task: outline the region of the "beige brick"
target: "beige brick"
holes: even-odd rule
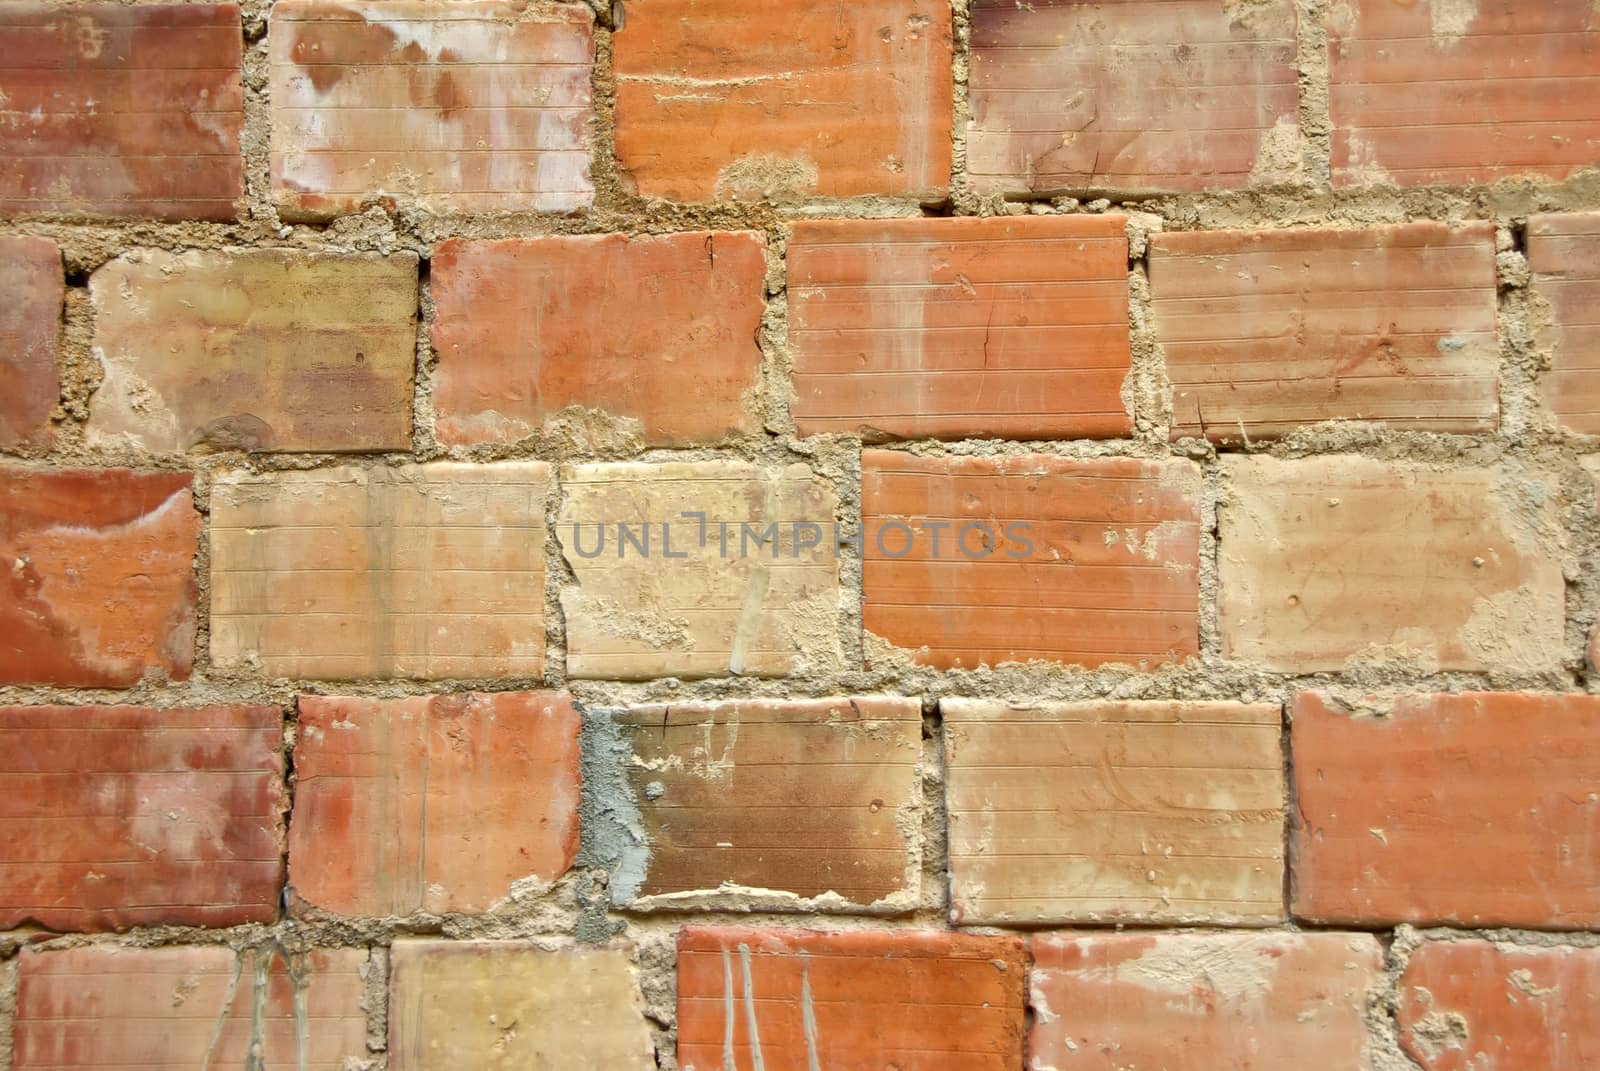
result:
[[[417,256],[406,252],[387,257],[301,253],[275,250],[171,253],[151,250],[123,256],[94,273],[89,286],[95,315],[94,350],[106,377],[93,397],[88,432],[91,443],[128,443],[158,453],[196,447],[258,451],[352,451],[409,450],[418,299]]]
[[[226,474],[213,483],[211,521],[211,653],[216,665],[228,669],[253,668],[274,676],[344,679],[371,677],[480,678],[537,676],[544,664],[544,515],[550,472],[543,462],[445,463],[380,468],[341,467],[264,475]]]
[[[631,727],[627,770],[649,842],[647,859],[613,875],[612,900],[626,904],[632,897],[714,891],[723,883],[806,898],[824,896],[821,909],[871,905],[886,910],[914,908],[919,890],[921,798],[921,706],[919,700],[882,696],[798,701],[748,700],[635,707],[613,714],[618,723]],[[672,906],[675,901],[652,901],[649,906]]]
[[[654,1071],[656,1064],[630,953],[620,946],[601,947],[559,942],[534,943],[400,940],[392,946],[388,1051],[391,1071],[621,1071]]]
[[[1279,707],[1215,702],[1056,703],[1023,705],[994,700],[944,699],[940,705],[945,725],[952,919],[962,923],[1173,922],[1264,923],[1282,919],[1284,788]]]
[[[1329,456],[1287,461],[1264,457],[1224,459],[1228,490],[1220,509],[1220,620],[1225,656],[1286,672],[1338,670],[1351,660],[1409,660],[1429,669],[1540,672],[1559,666],[1564,642],[1564,587],[1553,490],[1544,480],[1491,469],[1437,469],[1352,456]]]
[[[1541,378],[1542,398],[1565,430],[1584,435],[1600,435],[1600,312],[1600,220],[1600,213],[1535,215],[1527,223],[1527,258],[1533,274],[1531,291],[1541,306],[1537,337],[1541,348],[1549,354],[1550,368]]]
[[[560,593],[566,619],[569,675],[579,678],[649,679],[662,676],[705,677],[727,674],[773,676],[838,662],[837,620],[841,601],[833,527],[838,506],[834,492],[802,464],[776,468],[721,461],[579,465],[565,471],[557,535],[577,582]],[[649,552],[638,551],[641,526],[648,526]],[[776,524],[777,541],[759,541]],[[635,542],[623,542],[623,524]]]

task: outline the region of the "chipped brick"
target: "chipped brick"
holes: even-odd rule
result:
[[[1538,344],[1550,356],[1550,370],[1541,377],[1542,398],[1564,430],[1587,435],[1600,435],[1600,322],[1595,310],[1600,307],[1600,213],[1589,214],[1535,215],[1528,220],[1526,245],[1534,297],[1544,305],[1545,317],[1539,321]]]

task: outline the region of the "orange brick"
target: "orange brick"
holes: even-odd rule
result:
[[[801,433],[846,432],[872,439],[904,437],[1045,439],[1124,436],[1133,426],[1121,392],[1130,368],[1126,220],[1121,215],[972,219],[861,220],[796,223],[787,246],[789,336],[794,365],[794,415]]]
[[[1264,923],[1282,919],[1284,790],[1280,707],[1265,704],[1148,702],[1015,704],[994,700],[941,699],[944,720],[952,921],[993,924],[1131,921]]]
[[[1600,921],[1600,890],[1592,879],[1600,858],[1595,847],[1600,829],[1600,762],[1592,745],[1600,731],[1600,697],[1506,693],[1431,694],[1403,697],[1387,717],[1356,716],[1319,693],[1305,692],[1294,700],[1293,753],[1299,812],[1294,833],[1295,913],[1305,919],[1366,925],[1402,922],[1588,929]]]
[[[678,1062],[683,1071],[760,1068],[766,1071],[894,1067],[917,1071],[1015,1071],[1023,1062],[1025,948],[1019,938],[916,931],[823,933],[803,930],[687,927],[678,936]]]
[[[866,0],[843,6],[797,5],[786,0],[630,0],[623,28],[615,35],[616,143],[619,164],[641,196],[684,201],[785,199],[812,196],[906,195],[938,200],[949,186],[952,155],[951,11],[947,5],[929,0]]]
[[[1543,400],[1565,430],[1586,435],[1600,434],[1600,331],[1600,317],[1594,310],[1600,306],[1600,214],[1534,215],[1527,223],[1527,257],[1532,274],[1532,294],[1545,307],[1537,341],[1550,356],[1550,370],[1542,377]]]
[[[636,707],[614,713],[615,721],[630,728],[626,771],[642,816],[648,848],[642,863],[627,860],[611,877],[612,900],[619,903],[656,894],[713,893],[724,884],[809,898],[833,893],[817,907],[824,910],[855,905],[907,911],[917,905],[921,858],[915,833],[921,820],[921,703],[915,698],[863,697],[796,701],[749,700]]]
[[[1334,125],[1332,164],[1335,184],[1457,185],[1487,183],[1508,176],[1532,175],[1560,179],[1592,166],[1600,156],[1600,98],[1586,80],[1593,78],[1600,31],[1590,0],[1546,0],[1535,5],[1512,0],[1435,1],[1401,4],[1388,0],[1343,0],[1333,8],[1330,29],[1331,114]]]
[[[864,630],[909,652],[921,663],[946,668],[1041,660],[1088,666],[1122,663],[1144,667],[1182,660],[1197,653],[1199,510],[1200,473],[1191,462],[1111,458],[1085,461],[1042,455],[938,458],[870,449],[863,454]]]
[[[1426,668],[1542,672],[1560,665],[1564,640],[1565,592],[1552,489],[1542,479],[1489,469],[1444,469],[1351,456],[1327,456],[1287,461],[1264,457],[1223,459],[1229,490],[1219,509],[1220,622],[1225,656],[1285,672],[1337,671],[1352,660],[1413,660]]]
[[[533,879],[546,885],[569,870],[578,848],[578,738],[580,718],[567,694],[511,692],[383,700],[302,696],[295,759],[297,786],[289,843],[290,885],[305,905],[346,915],[373,916],[485,911],[510,895],[513,883]]]
[[[1471,1071],[1501,1068],[1538,1068],[1542,1071],[1586,1071],[1600,1062],[1600,949],[1565,947],[1513,947],[1477,940],[1429,941],[1413,953],[1400,982],[1399,1018],[1403,1048],[1426,1071]]]
[[[592,203],[589,131],[593,118],[591,79],[594,56],[590,8],[577,3],[530,6],[505,0],[460,0],[444,5],[422,0],[389,0],[376,6],[356,0],[277,0],[271,15],[269,87],[272,109],[271,178],[274,203],[286,218],[319,219],[359,210],[366,203],[407,204],[432,212],[574,211]]]
[[[977,190],[1035,194],[1056,191],[1180,191],[1231,189],[1297,177],[1300,163],[1295,6],[1292,0],[1261,0],[1244,5],[1206,0],[1034,0],[974,0],[970,89],[973,118],[967,134],[968,173]]]
[[[0,5],[0,85],[5,86],[6,121],[0,135],[0,214],[43,213],[104,216],[147,216],[165,219],[233,220],[243,204],[244,184],[240,137],[243,122],[242,29],[237,5],[165,4],[134,7],[111,3],[64,5],[23,2]]]
[[[1369,993],[1384,983],[1381,949],[1373,936],[1340,934],[1046,934],[1034,938],[1031,995],[1034,1017],[1029,1046],[1033,1068],[1069,1067],[1085,1071],[1124,1071],[1147,1068],[1177,1071],[1297,1067],[1330,1071],[1369,1067],[1365,1013]]]
[[[0,237],[0,293],[5,299],[0,308],[0,449],[14,449],[20,446],[50,446],[55,436],[49,420],[59,398],[57,350],[64,292],[61,257],[54,243],[43,238],[21,237]]]
[[[305,1071],[339,1071],[366,1064],[367,1017],[361,1005],[369,959],[366,949],[315,950],[293,953],[231,950],[221,946],[140,948],[94,946],[44,952],[28,949],[21,952],[15,1035],[15,1071],[72,1068],[80,1069],[293,1067]]]
[[[638,431],[645,444],[666,446],[711,443],[760,429],[753,410],[762,361],[757,339],[764,310],[765,242],[757,232],[697,232],[632,238],[619,234],[480,242],[450,240],[435,249],[430,282],[437,310],[432,342],[439,359],[434,394],[439,441],[453,446],[514,441],[538,433],[567,407],[600,410]]]
[[[1307,229],[1158,234],[1151,241],[1150,274],[1154,321],[1173,389],[1174,436],[1204,436],[1220,442],[1277,437],[1303,424],[1334,419],[1382,421],[1403,429],[1463,433],[1493,431],[1498,424],[1497,288],[1493,224],[1415,224],[1359,230]]]
[[[194,447],[264,451],[409,451],[418,299],[417,258],[408,252],[386,257],[259,250],[222,253],[143,251],[117,259],[94,273],[89,284],[95,316],[94,350],[106,377],[92,397],[88,434],[91,442],[127,444],[158,453]]]
[[[213,483],[211,509],[211,655],[221,669],[253,668],[274,676],[347,680],[374,677],[481,679],[538,676],[544,668],[544,517],[550,471],[544,462],[508,462],[472,465],[446,462],[370,469],[342,468],[219,476]]]
[[[28,922],[60,930],[122,929],[147,925],[229,925],[275,921],[282,883],[283,790],[281,713],[275,706],[238,706],[173,709],[133,707],[0,707],[0,865],[0,930]]]
[[[128,687],[149,673],[186,680],[193,663],[197,590],[193,569],[201,522],[193,506],[189,475],[168,473],[139,474],[124,469],[43,471],[0,465],[0,559],[10,577],[10,592],[0,603],[0,683],[31,683],[83,687]]]

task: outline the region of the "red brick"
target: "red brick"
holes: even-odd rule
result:
[[[59,398],[59,376],[57,364],[58,330],[61,322],[64,286],[60,253],[54,243],[43,238],[0,237],[0,372],[0,449],[12,449],[22,446],[49,446],[55,437],[49,420]]]
[[[1399,4],[1389,0],[1342,0],[1330,21],[1330,65],[1334,184],[1396,183],[1403,186],[1485,184],[1507,176],[1532,175],[1560,179],[1592,166],[1600,156],[1600,98],[1586,81],[1594,76],[1600,32],[1591,0],[1549,0],[1535,5],[1514,0],[1480,0]]]
[[[8,118],[0,138],[0,214],[47,213],[100,216],[149,216],[164,219],[232,220],[243,206],[244,184],[240,139],[243,120],[242,29],[237,5],[166,4],[135,7],[108,3],[64,6],[25,2],[0,6],[0,85],[4,85]]]
[[[91,442],[127,443],[154,452],[182,451],[192,447],[262,451],[409,451],[411,444],[412,389],[418,300],[417,257],[406,252],[387,257],[259,250],[222,253],[142,251],[116,260],[94,273],[89,284],[95,316],[94,348],[105,377],[92,399],[88,435]]]
[[[1225,656],[1283,672],[1338,671],[1352,660],[1409,661],[1426,668],[1537,673],[1559,666],[1564,642],[1565,593],[1553,490],[1543,479],[1492,469],[1450,469],[1352,456],[1327,456],[1286,461],[1265,457],[1223,460],[1229,490],[1219,509],[1219,615]]]
[[[1600,317],[1594,310],[1600,307],[1600,214],[1535,215],[1528,220],[1526,245],[1534,298],[1543,305],[1537,342],[1549,354],[1550,370],[1542,376],[1541,387],[1544,400],[1564,430],[1587,435],[1600,435]]]
[[[943,699],[952,920],[962,923],[1013,924],[1125,921],[1268,923],[1282,919],[1284,787],[1280,707],[1266,704],[1141,702],[1037,703]]]
[[[945,668],[1040,660],[1091,666],[1119,663],[1144,667],[1183,660],[1197,653],[1200,473],[1191,462],[1112,458],[1083,461],[1044,455],[939,458],[870,449],[863,454],[864,630],[910,652],[919,663]]]
[[[846,432],[872,439],[902,437],[1047,439],[1124,436],[1133,427],[1121,392],[1130,368],[1126,220],[1121,215],[972,219],[858,220],[796,223],[787,246],[789,339],[794,363],[794,415],[801,433]]]
[[[1515,947],[1474,940],[1427,942],[1413,953],[1400,982],[1399,1016],[1402,1047],[1426,1071],[1488,1071],[1535,1068],[1545,1071],[1583,1071],[1600,1065],[1600,949],[1565,947]]]
[[[140,474],[121,469],[44,472],[3,465],[0,469],[0,557],[9,578],[9,596],[0,602],[0,683],[31,683],[86,687],[127,687],[152,671],[174,679],[187,679],[193,662],[197,590],[193,567],[201,522],[192,504],[189,475],[165,473]]]
[[[1175,191],[1229,189],[1296,178],[1300,167],[1295,6],[1292,0],[1255,0],[1247,5],[1211,0],[1034,0],[974,0],[970,89],[973,119],[967,135],[968,170],[975,188],[985,192],[1041,193],[1060,190]]]
[[[236,706],[175,709],[132,707],[0,707],[0,885],[0,930],[30,921],[57,930],[78,930],[173,924],[224,926],[275,920],[282,884],[282,716],[275,706]]]
[[[1600,760],[1593,745],[1600,736],[1600,697],[1551,694],[1485,693],[1415,695],[1401,698],[1387,717],[1354,716],[1320,693],[1304,692],[1295,699],[1292,742],[1299,813],[1294,832],[1295,913],[1310,920],[1368,925],[1401,922],[1587,929],[1600,922],[1600,889],[1592,879],[1600,858],[1595,846],[1600,829]]]
[[[593,118],[591,79],[594,56],[590,8],[580,4],[527,5],[499,0],[461,0],[443,5],[423,0],[389,0],[376,6],[356,0],[278,0],[271,13],[269,85],[272,109],[271,180],[274,202],[285,218],[318,219],[358,210],[366,203],[404,204],[435,212],[573,211],[592,202],[589,131]]]
[[[683,1071],[757,1067],[770,1071],[860,1068],[903,1068],[907,1071],[1014,1071],[1023,1061],[1025,948],[1019,938],[901,930],[834,933],[782,929],[687,927],[678,937],[678,1062]]]
[[[1409,430],[1470,433],[1492,431],[1498,426],[1497,288],[1493,224],[1416,224],[1360,230],[1306,229],[1158,234],[1151,242],[1150,275],[1155,327],[1173,388],[1174,436],[1204,436],[1220,442],[1277,437],[1307,423],[1336,419],[1381,421]]]
[[[48,952],[22,951],[15,1037],[15,1071],[72,1068],[80,1069],[293,1067],[303,1071],[339,1071],[367,1064],[367,1017],[361,1006],[369,958],[366,949],[315,950],[293,953],[231,950],[222,946],[135,948],[95,946]]]
[[[1095,1071],[1302,1068],[1331,1071],[1370,1067],[1365,1013],[1368,993],[1384,983],[1380,946],[1371,936],[1336,934],[1044,934],[1033,939],[1031,1067]]]
[[[952,155],[951,11],[947,5],[929,0],[865,0],[845,6],[797,5],[786,0],[630,0],[625,22],[615,37],[616,142],[619,165],[641,196],[684,201],[785,199],[812,196],[905,195],[937,200],[949,186]]]
[[[666,446],[710,443],[760,429],[753,410],[762,361],[757,339],[764,311],[765,243],[759,232],[695,232],[631,238],[618,234],[480,242],[451,240],[434,249],[431,282],[437,313],[432,339],[438,358],[434,397],[439,441],[453,446],[515,441],[537,433],[567,407],[598,409],[639,431],[645,444]]]
[[[578,739],[580,718],[567,694],[511,692],[383,700],[302,696],[295,756],[297,786],[289,840],[290,885],[305,905],[346,915],[375,916],[484,911],[509,896],[513,883],[531,878],[548,884],[570,868],[578,847]]]

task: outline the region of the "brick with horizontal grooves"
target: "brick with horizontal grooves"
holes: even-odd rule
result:
[[[1284,789],[1280,707],[1264,704],[1172,702],[1018,704],[997,700],[943,699],[952,920],[964,924],[1151,922],[1270,923],[1282,917]]]
[[[11,579],[8,597],[0,601],[0,683],[28,683],[75,687],[128,687],[148,676],[187,679],[194,659],[197,587],[193,571],[201,522],[192,502],[190,476],[176,473],[138,473],[123,469],[45,471],[0,465],[0,557]]]
[[[42,238],[19,236],[0,238],[0,292],[5,302],[0,307],[0,449],[11,450],[20,447],[48,447],[55,439],[50,419],[59,399],[58,338],[65,290],[60,251],[53,242]]]
[[[301,695],[299,729],[294,753],[297,788],[289,842],[289,882],[300,905],[347,915],[373,917],[486,912],[519,888],[548,885],[569,870],[578,849],[578,715],[567,693],[506,692],[383,700]]]
[[[129,445],[159,453],[201,448],[259,451],[409,451],[418,289],[416,255],[402,252],[386,257],[267,250],[171,253],[149,250],[123,256],[94,272],[89,287],[95,318],[94,351],[105,376],[92,398],[88,434],[91,443]]]
[[[544,669],[544,520],[550,468],[541,461],[470,464],[447,462],[379,468],[342,467],[266,474],[223,474],[213,482],[211,505],[211,655],[226,670],[253,669],[275,676],[345,680],[375,677],[483,679],[538,676]]]
[[[908,910],[917,904],[921,855],[913,833],[921,823],[922,704],[914,698],[867,696],[824,700],[743,700],[632,707],[613,714],[629,731],[628,776],[642,814],[649,852],[642,873],[612,876],[613,902],[673,893],[674,899],[642,901],[637,907],[696,906],[681,894],[716,891],[722,884],[822,899],[815,910]]]
[[[1295,4],[1290,0],[1264,0],[1242,7],[1213,0],[1044,0],[1020,6],[1012,0],[977,0],[972,4],[971,121],[966,137],[968,172],[978,191],[1038,194],[1053,191],[1190,191],[1234,189],[1295,179],[1300,175],[1302,146],[1298,125]]]
[[[1222,934],[1218,933],[1074,934],[1041,934],[1032,941],[1031,999],[1035,1015],[1030,1035],[1031,1066],[1103,1071],[1152,1068],[1174,1071],[1302,1067],[1330,1071],[1369,1067],[1369,1040],[1365,1017],[1369,1000],[1384,982],[1382,950],[1373,936],[1329,933]]]
[[[437,309],[432,339],[438,359],[434,395],[439,441],[451,445],[514,442],[592,409],[602,411],[649,445],[676,446],[713,443],[760,428],[754,407],[762,360],[757,338],[764,310],[765,243],[760,233],[739,231],[648,235],[561,236],[488,242],[451,240],[434,249],[430,284]]]
[[[846,432],[872,439],[899,437],[1051,439],[1125,436],[1133,425],[1121,392],[1130,369],[1126,218],[1109,216],[798,222],[787,244],[789,336],[794,365],[794,417],[801,433]]]
[[[1023,1065],[1025,950],[1020,938],[909,930],[830,933],[748,927],[687,927],[679,931],[677,971],[678,1061],[683,1071],[762,1068],[766,1071],[810,1071],[817,1068],[904,1068],[910,1071],[1013,1071]]]
[[[1223,459],[1228,491],[1219,509],[1219,615],[1225,656],[1283,672],[1338,671],[1352,659],[1414,662],[1434,669],[1541,672],[1558,666],[1563,646],[1565,593],[1553,488],[1541,477],[1491,469],[1439,468],[1351,456],[1327,456],[1287,461],[1264,457]]]
[[[872,637],[907,651],[920,663],[946,668],[1041,660],[1088,666],[1125,663],[1143,668],[1193,657],[1198,648],[1199,469],[1189,461],[1078,460],[1046,455],[935,458],[883,450],[863,453],[864,628]]]
[[[1586,435],[1600,434],[1600,316],[1594,311],[1600,307],[1600,213],[1585,214],[1544,214],[1531,216],[1526,227],[1526,252],[1532,275],[1532,292],[1540,307],[1536,340],[1550,358],[1550,367],[1541,378],[1542,399],[1565,430]]]
[[[281,715],[275,706],[181,708],[0,706],[0,872],[0,929],[31,922],[59,930],[103,930],[155,925],[232,925],[274,921],[282,885],[283,809]]]
[[[589,7],[569,2],[530,8],[501,0],[461,0],[445,5],[418,0],[392,0],[375,6],[354,0],[281,0],[273,5],[268,43],[271,109],[271,184],[274,203],[284,218],[316,220],[355,211],[370,203],[401,204],[432,212],[575,211],[592,203],[589,130],[594,117],[591,77],[595,54]]]
[[[951,11],[946,5],[925,0],[867,0],[844,6],[797,5],[779,0],[634,0],[615,39],[616,151],[622,175],[645,197],[683,201],[746,200],[901,195],[937,200],[949,187],[952,153]]]
[[[1600,94],[1595,93],[1595,54],[1600,45],[1600,29],[1591,0],[1550,0],[1534,5],[1511,0],[1429,0],[1408,5],[1384,0],[1349,0],[1336,6],[1329,23],[1333,177],[1336,186],[1395,184],[1403,186],[1485,184],[1514,175],[1562,179],[1594,166],[1600,155]]]
[[[14,1071],[39,1071],[69,1067],[92,1071],[137,1068],[237,1068],[249,1066],[292,1067],[304,1071],[344,1071],[367,1061],[367,1019],[362,1003],[369,955],[365,949],[317,949],[304,952],[233,950],[223,946],[134,948],[98,945],[54,951],[23,950],[20,957]]]
[[[1154,323],[1173,391],[1173,436],[1203,436],[1222,442],[1278,437],[1301,425],[1334,419],[1380,421],[1409,430],[1469,433],[1494,431],[1498,424],[1497,283],[1493,224],[1413,224],[1346,231],[1327,228],[1158,234],[1151,239],[1150,276]]]
[[[50,214],[228,221],[241,211],[245,190],[240,138],[243,123],[242,30],[239,8],[235,4],[60,5],[25,2],[0,5],[0,75],[8,118],[0,135],[0,214]]]

